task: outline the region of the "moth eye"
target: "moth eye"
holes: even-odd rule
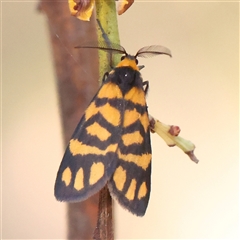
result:
[[[128,73],[124,73],[126,74],[123,76],[128,77]]]

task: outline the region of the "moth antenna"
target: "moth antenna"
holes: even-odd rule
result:
[[[150,46],[146,46],[138,50],[137,54],[136,52],[135,58],[140,57],[149,58],[147,57],[152,57],[157,55],[164,54],[169,56],[172,57],[171,51],[167,48],[159,45],[152,45]]]
[[[103,42],[99,42],[96,44],[89,44],[77,46],[74,48],[82,48],[97,49],[105,51],[110,51],[116,54],[123,54],[127,55],[127,53],[125,49],[120,45],[111,43],[111,44]]]

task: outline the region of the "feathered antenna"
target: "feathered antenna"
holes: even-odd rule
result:
[[[154,55],[164,54],[169,56],[172,57],[171,52],[168,48],[158,45],[152,45],[150,46],[146,46],[138,50],[138,51],[135,56],[135,58],[139,57],[143,57],[146,58],[156,56]]]
[[[120,45],[115,43],[97,42],[98,43],[89,43],[74,47],[77,48],[89,48],[102,50],[107,51],[111,51],[112,53],[119,54],[128,55],[128,54],[124,48]],[[158,45],[153,45],[149,46],[146,46],[138,50],[134,57],[136,58],[138,57],[142,57],[146,58],[156,56],[154,55],[164,54],[169,56],[172,57],[171,52],[168,48]]]

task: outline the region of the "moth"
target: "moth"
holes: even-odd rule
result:
[[[152,156],[150,136],[150,128],[146,100],[146,95],[148,88],[148,81],[143,81],[139,70],[137,57],[149,57],[161,54],[171,55],[170,49],[157,45],[143,47],[133,56],[128,54],[122,46],[115,45],[111,47],[99,46],[81,46],[78,48],[97,48],[102,50],[111,51],[115,53],[122,54],[121,60],[114,69],[105,76],[102,85],[90,103],[75,130],[67,147],[58,171],[55,184],[55,196],[58,201],[77,202],[85,200],[99,191],[107,184],[112,197],[116,199],[121,205],[132,213],[138,216],[142,216],[145,214],[149,199],[151,187],[151,160]]]

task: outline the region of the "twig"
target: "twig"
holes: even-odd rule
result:
[[[99,196],[99,200],[98,219],[96,228],[94,232],[93,239],[99,240],[101,239],[102,240],[106,239],[108,240],[112,240],[114,239],[112,223],[112,200],[108,190],[107,185],[100,191]]]

